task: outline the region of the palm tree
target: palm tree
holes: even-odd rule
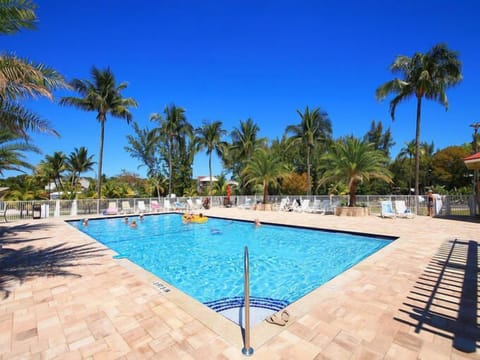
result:
[[[385,99],[387,95],[391,94],[395,95],[390,104],[390,114],[394,120],[396,107],[399,103],[415,96],[417,100],[416,119],[416,131],[415,142],[416,146],[415,165],[415,194],[419,194],[420,141],[420,130],[422,99],[424,98],[436,101],[443,105],[448,111],[448,100],[445,92],[447,88],[459,83],[462,79],[461,70],[461,63],[458,58],[458,53],[449,50],[445,44],[437,44],[425,54],[418,52],[411,57],[405,56],[398,56],[390,66],[390,70],[394,73],[399,73],[401,77],[387,82],[376,89],[376,95],[377,99],[381,100]]]
[[[71,171],[71,185],[73,189],[76,186],[82,172],[83,173],[92,170],[93,168],[94,161],[92,161],[94,155],[88,155],[88,150],[83,146],[75,149],[70,154],[66,160],[67,169]]]
[[[284,162],[269,149],[265,148],[258,148],[253,155],[247,162],[245,168],[243,169],[242,174],[245,178],[247,184],[260,185],[263,189],[263,204],[266,204],[268,200],[268,190],[269,186],[276,187],[280,187],[280,180],[289,174],[290,172]]]
[[[55,187],[57,191],[63,191],[62,174],[67,169],[66,162],[66,157],[64,153],[60,151],[56,151],[53,155],[46,155],[44,160],[41,161],[37,168],[37,172],[43,177],[46,178],[53,180]]]
[[[148,128],[142,129],[139,126],[135,121],[133,124],[134,131],[136,136],[128,135],[127,140],[130,145],[123,148],[129,153],[131,157],[138,159],[143,163],[139,166],[145,166],[147,169],[147,174],[149,178],[153,182],[158,198],[160,198],[161,183],[162,177],[162,161],[158,154],[158,149],[160,145],[160,138],[158,129],[149,130]]]
[[[201,127],[197,128],[194,132],[197,134],[197,138],[196,142],[199,149],[206,148],[206,153],[209,158],[209,177],[210,175],[209,194],[211,195],[213,190],[212,167],[212,154],[214,151],[220,157],[222,153],[223,149],[227,144],[220,139],[227,133],[222,127],[222,121],[216,121],[212,122],[204,121]]]
[[[353,207],[356,206],[356,193],[358,182],[368,181],[375,178],[383,180],[389,183],[392,183],[392,175],[386,166],[388,159],[383,151],[375,150],[372,143],[369,143],[364,140],[362,141],[352,136],[348,136],[333,143],[330,151],[322,156],[326,170],[323,177],[319,182],[319,186],[334,181],[348,183],[349,192],[349,206]]]
[[[404,142],[405,146],[401,148],[397,158],[404,159],[408,158],[409,160],[409,194],[411,193],[412,185],[412,160],[415,155],[416,148],[415,141],[416,140],[413,140],[409,142]]]
[[[105,131],[105,123],[107,119],[107,114],[120,119],[124,119],[129,123],[132,119],[132,115],[129,108],[137,106],[137,102],[132,98],[124,98],[121,93],[127,86],[127,82],[123,82],[117,85],[114,75],[110,69],[100,70],[93,66],[91,70],[92,81],[75,79],[71,83],[72,88],[79,93],[82,97],[64,97],[60,100],[60,104],[73,106],[86,111],[93,111],[97,112],[97,119],[100,123],[100,143],[98,167],[97,182],[97,190],[98,198],[101,199],[103,154]]]
[[[24,172],[24,169],[33,169],[33,166],[25,160],[24,152],[29,151],[37,153],[41,153],[40,149],[28,142],[17,134],[5,129],[0,129],[0,175],[3,175],[3,170],[10,170]]]
[[[0,4],[0,33],[5,34],[13,34],[23,29],[34,29],[37,18],[35,13],[36,5],[31,3],[29,0],[3,0]]]
[[[326,112],[321,112],[318,107],[311,112],[307,106],[303,113],[298,109],[297,112],[301,119],[300,125],[291,125],[286,128],[286,133],[292,133],[294,142],[301,142],[305,147],[306,153],[307,187],[307,195],[311,195],[311,151],[317,141],[327,141],[331,136],[332,131],[331,128],[331,122]]]
[[[69,88],[62,76],[54,70],[42,64],[36,64],[26,59],[7,54],[0,54],[0,123],[3,128],[22,136],[26,137],[26,132],[30,130],[49,133],[55,135],[59,134],[50,127],[49,123],[38,115],[26,109],[19,100],[41,96],[53,99],[53,90],[61,88]],[[36,6],[27,0],[5,0],[0,2],[0,34],[13,34],[24,28],[29,29],[35,28],[36,17],[35,12]]]
[[[245,121],[240,120],[240,127],[234,127],[230,134],[231,140],[232,140],[231,145],[226,148],[223,154],[222,159],[225,167],[231,170],[234,178],[240,178],[240,174],[245,165],[246,161],[252,157],[256,149],[267,144],[267,139],[263,137],[259,139],[258,134],[260,130],[259,126],[250,118]],[[245,187],[242,181],[240,181],[242,188],[245,193]]]
[[[165,120],[160,113],[154,113],[150,115],[150,121],[157,121],[160,125],[160,133],[167,139],[168,147],[169,182],[169,194],[172,194],[173,161],[174,147],[176,143],[176,138],[190,134],[193,132],[192,126],[187,122],[184,109],[171,104],[172,105],[164,107]]]

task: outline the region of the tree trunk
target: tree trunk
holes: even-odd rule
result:
[[[102,174],[103,156],[104,141],[105,125],[105,120],[100,120],[101,128],[100,134],[100,138],[99,159],[98,164],[97,185],[97,199],[101,199]]]
[[[210,178],[209,189],[209,195],[212,196],[213,185],[212,176],[212,169],[211,162],[212,158],[212,154],[211,152],[207,155],[209,155],[209,174]]]
[[[415,158],[415,195],[419,195],[419,185],[420,151],[420,129],[421,115],[421,111],[422,97],[417,97],[417,103],[416,126],[416,130],[415,145],[416,149]]]
[[[356,183],[357,182],[353,181],[350,186],[349,193],[350,191],[349,198],[349,206],[351,207],[355,207],[356,205]]]
[[[310,169],[310,147],[308,143],[307,145],[307,195],[310,195],[311,193],[311,186]]]
[[[172,193],[172,176],[173,166],[172,161],[173,143],[173,136],[170,137],[169,146],[169,195],[173,194]]]

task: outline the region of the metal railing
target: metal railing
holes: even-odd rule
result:
[[[45,200],[33,201],[0,201],[0,217],[7,221],[37,218],[50,218],[74,216],[99,216],[104,214],[107,209],[113,205],[116,210],[117,214],[124,214],[146,212],[157,212],[188,209],[196,211],[202,211],[201,205],[207,197],[178,197],[176,198],[134,198],[112,199]],[[357,195],[357,206],[363,206],[368,207],[372,215],[380,215],[381,207],[381,201],[388,200],[403,200],[410,211],[418,215],[427,215],[427,205],[426,196],[402,195]],[[435,217],[474,216],[476,200],[474,195],[447,195],[445,196],[436,196]],[[348,205],[348,195],[335,196],[321,195],[308,196],[304,195],[269,196],[268,201],[272,210],[278,210],[282,199],[288,198],[291,202],[309,199],[312,205],[315,200],[328,202],[330,211],[338,206]],[[233,207],[253,209],[264,200],[262,195],[243,195],[241,196],[231,196],[229,200],[224,196],[216,196],[208,197],[210,207]],[[165,200],[169,203],[170,207],[166,207]]]

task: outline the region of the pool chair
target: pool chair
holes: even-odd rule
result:
[[[187,206],[185,204],[178,201],[177,201],[173,204],[175,205],[175,209],[178,210],[186,210]]]
[[[151,203],[151,210],[155,212],[158,212],[160,210],[160,206],[157,200],[152,200]]]
[[[396,216],[396,215],[393,209],[392,202],[390,201],[381,201],[381,217],[384,218],[395,218]]]
[[[172,207],[169,199],[164,199],[164,203],[163,210],[166,211],[171,211],[172,209]]]
[[[122,201],[122,213],[124,214],[128,214],[133,213],[133,209],[130,206],[130,202],[128,201]]]
[[[309,199],[303,199],[305,200],[301,200],[300,206],[297,206],[295,209],[294,207],[294,211],[299,212],[304,212],[308,209],[310,201]]]
[[[202,200],[200,199],[196,199],[195,202],[195,208],[198,209],[202,209],[203,205]]]
[[[317,199],[313,202],[312,206],[307,208],[306,211],[306,212],[313,213],[317,213],[323,215],[325,215],[326,210],[324,206],[323,207],[323,202]]]
[[[405,201],[401,200],[397,200],[393,203],[395,203],[395,210],[396,216],[403,218],[412,218],[415,216],[406,206]]]
[[[279,206],[278,211],[287,211],[288,209],[288,203],[289,199],[287,198],[283,198],[285,199],[282,199]]]
[[[251,209],[252,207],[252,200],[250,198],[246,198],[245,203],[238,206],[238,208],[245,209]]]
[[[103,212],[104,215],[117,215],[118,211],[117,209],[116,202],[109,202],[108,208],[105,210]]]
[[[147,210],[147,208],[144,201],[140,200],[137,203],[137,209],[139,213],[145,213]]]

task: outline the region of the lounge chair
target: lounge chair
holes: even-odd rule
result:
[[[318,213],[324,215],[326,211],[325,207],[323,202],[317,199],[314,201],[312,206],[307,208],[305,211],[311,213]],[[328,200],[327,203],[329,203]]]
[[[109,202],[108,208],[102,213],[105,215],[117,215],[118,211],[117,209],[116,202],[112,201],[113,202]]]
[[[133,213],[133,209],[130,206],[130,202],[128,201],[122,201],[122,213],[124,214],[128,214]]]
[[[397,200],[393,203],[395,203],[395,208],[396,216],[404,218],[412,218],[415,216],[406,206],[405,201],[401,200]]]
[[[172,209],[172,207],[169,199],[165,198],[164,200],[164,204],[163,209],[165,211],[171,211]]]
[[[285,199],[282,199],[279,206],[278,211],[284,211],[288,210],[288,203],[289,199],[287,198],[283,198]]]
[[[140,200],[139,200],[137,204],[137,209],[139,213],[145,213],[147,210],[146,206],[144,201]]]
[[[184,210],[188,207],[185,204],[178,201],[177,201],[173,204],[175,205],[175,209],[178,210]]]
[[[151,203],[151,210],[155,212],[158,212],[160,210],[160,206],[157,200],[152,200]]]
[[[190,199],[188,199],[186,200],[187,204],[187,209],[190,210],[190,211],[195,209],[195,207],[192,200]]]
[[[387,217],[391,218],[395,218],[396,216],[396,215],[393,209],[392,202],[390,201],[381,201],[381,217],[383,218]]]
[[[310,201],[309,199],[303,199],[305,200],[301,200],[301,204],[295,208],[294,207],[294,211],[299,212],[304,212],[308,209]]]
[[[245,209],[251,209],[252,207],[252,200],[250,198],[246,198],[245,203],[238,206],[238,208]]]

